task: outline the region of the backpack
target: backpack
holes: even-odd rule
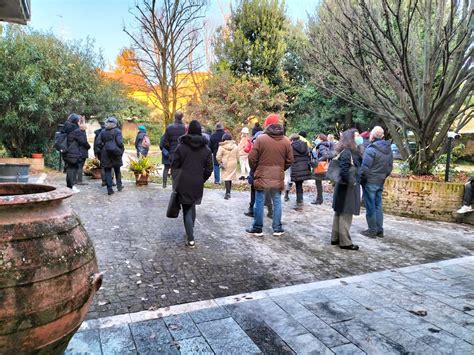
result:
[[[67,133],[58,131],[56,132],[55,133],[54,142],[54,146],[56,150],[62,153],[66,153],[67,151]]]
[[[151,144],[149,137],[146,134],[143,138],[143,139],[141,144],[143,148],[149,148]]]
[[[251,149],[252,151],[253,145],[251,141],[250,139],[247,144],[244,148],[243,151],[246,153],[250,153]]]

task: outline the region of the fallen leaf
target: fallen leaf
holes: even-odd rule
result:
[[[219,285],[218,287],[221,289],[226,290],[230,289],[228,288],[230,287]]]
[[[179,294],[179,290],[177,290],[173,289],[173,292],[177,294]]]
[[[410,310],[412,311],[408,311],[411,313],[418,316],[422,316],[422,317],[426,316],[428,312],[425,310],[420,310],[416,311]]]

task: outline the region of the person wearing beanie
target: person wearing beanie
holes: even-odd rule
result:
[[[245,126],[241,131],[241,138],[238,146],[239,150],[239,161],[241,173],[239,180],[246,180],[249,175],[250,171],[250,167],[248,161],[248,154],[252,148],[252,144],[251,139],[249,135],[249,129]]]
[[[219,164],[217,160],[217,153],[219,148],[219,144],[222,142],[222,138],[225,133],[223,124],[220,122],[218,122],[215,127],[215,131],[210,137],[209,143],[209,147],[212,153],[213,157],[214,184],[220,184],[221,179],[220,178],[220,169]]]
[[[66,173],[66,181],[67,187],[72,189],[76,193],[80,191],[76,186],[79,166],[83,157],[83,149],[89,149],[90,145],[88,144],[86,134],[80,129],[80,125],[81,116],[75,113],[71,113],[62,128],[62,133],[67,134],[67,151],[61,154],[65,163]]]
[[[308,139],[307,138],[307,132],[303,130],[298,133],[299,137],[299,140],[302,141],[307,144],[307,145],[311,150],[311,145]]]
[[[224,180],[225,188],[225,194],[224,198],[228,200],[231,196],[232,180],[236,179],[236,174],[238,157],[239,149],[232,137],[229,133],[225,133],[222,138],[222,142],[220,142],[216,158],[222,170],[222,179]]]
[[[177,195],[178,200],[182,207],[183,211],[183,220],[186,233],[186,245],[191,248],[195,248],[194,227],[196,216],[196,205],[200,204],[203,196],[203,192],[204,184],[211,175],[213,170],[212,163],[212,154],[208,146],[208,140],[200,134],[202,130],[200,123],[196,120],[192,120],[189,125],[187,134],[180,137],[171,165],[173,180],[173,188]]]
[[[262,127],[261,127],[259,122],[255,122],[254,127],[252,129],[252,137],[256,137],[254,136],[258,133],[257,132],[263,131]]]
[[[288,138],[284,136],[284,129],[277,114],[272,114],[267,117],[264,124],[265,130],[265,134],[260,135],[255,141],[254,146],[249,155],[249,160],[250,166],[254,173],[254,185],[256,192],[256,198],[254,208],[254,218],[253,225],[245,231],[254,236],[263,236],[263,213],[265,197],[265,192],[269,191],[273,204],[273,220],[272,227],[274,236],[280,236],[284,234],[281,221],[282,212],[281,199],[281,193],[284,189],[284,173],[293,163],[293,154],[290,142]]]
[[[150,141],[147,135],[146,131],[146,127],[144,125],[140,125],[137,127],[138,131],[135,142],[135,145],[137,153],[137,158],[144,157],[148,156],[149,149],[149,145]]]
[[[163,141],[163,146],[168,150],[169,154],[169,160],[172,161],[174,157],[174,153],[178,145],[178,141],[179,137],[180,137],[186,133],[186,128],[183,123],[183,119],[184,115],[182,112],[178,111],[174,113],[174,123],[168,126],[165,131]]]
[[[122,191],[123,187],[120,168],[124,165],[122,159],[125,148],[123,142],[122,132],[118,126],[118,120],[114,117],[108,117],[105,122],[105,128],[100,135],[98,144],[101,149],[100,154],[101,160],[101,164],[104,168],[108,195],[114,194],[112,176],[112,168],[115,174],[117,187],[117,191]]]

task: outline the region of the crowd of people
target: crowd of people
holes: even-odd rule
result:
[[[245,230],[250,236],[263,237],[264,205],[268,210],[267,216],[272,219],[273,235],[277,237],[283,235],[281,195],[284,191],[284,201],[290,201],[290,189],[295,185],[297,210],[304,205],[303,181],[314,180],[316,187],[315,197],[311,204],[323,204],[323,193],[322,182],[330,177],[334,186],[332,206],[334,214],[330,243],[346,250],[359,250],[359,246],[353,243],[350,231],[354,214],[359,216],[363,200],[366,213],[367,229],[361,233],[368,238],[384,238],[382,196],[385,180],[391,173],[393,166],[391,142],[384,139],[384,129],[379,126],[361,134],[355,129],[349,129],[341,133],[337,142],[332,135],[319,133],[311,143],[304,130],[286,137],[285,128],[278,114],[270,114],[265,120],[262,127],[256,122],[251,135],[248,127],[242,128],[238,143],[221,123],[217,123],[213,134],[208,134],[197,120],[192,120],[187,127],[183,121],[183,113],[175,112],[174,123],[168,126],[160,141],[163,168],[163,187],[166,188],[170,172],[172,177],[172,186],[182,210],[186,236],[186,244],[190,247],[195,247],[194,226],[196,215],[196,205],[200,204],[203,196],[204,183],[213,175],[215,185],[224,181],[226,200],[231,198],[232,182],[236,180],[247,180],[250,185],[250,203],[245,215],[253,218],[253,223]],[[100,160],[102,175],[102,185],[106,187],[109,195],[114,194],[113,185],[119,192],[123,190],[120,168],[123,164],[124,142],[116,117],[108,117],[95,132],[94,154]],[[62,154],[66,165],[66,178],[67,186],[77,191],[75,185],[82,181],[82,169],[89,149],[83,117],[72,113],[64,125],[63,132],[67,134],[68,150]],[[145,126],[139,126],[135,144],[138,157],[147,157],[149,142]],[[463,207],[457,213],[471,212],[473,177],[466,185]]]

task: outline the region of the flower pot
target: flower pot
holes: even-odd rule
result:
[[[73,194],[69,189],[37,184],[4,183],[0,185],[0,255],[0,348],[2,353],[29,353],[62,354],[71,338],[80,326],[88,310],[94,295],[101,285],[102,277],[99,273],[93,245],[79,219],[64,200]]]
[[[91,178],[94,179],[101,179],[101,169],[99,168],[92,168],[91,170],[90,168]]]
[[[148,185],[149,179],[149,175],[139,174],[140,173],[135,173],[136,183],[136,185],[142,186],[144,185]]]
[[[31,157],[34,159],[41,159],[43,158],[43,154],[41,153],[32,153]]]

